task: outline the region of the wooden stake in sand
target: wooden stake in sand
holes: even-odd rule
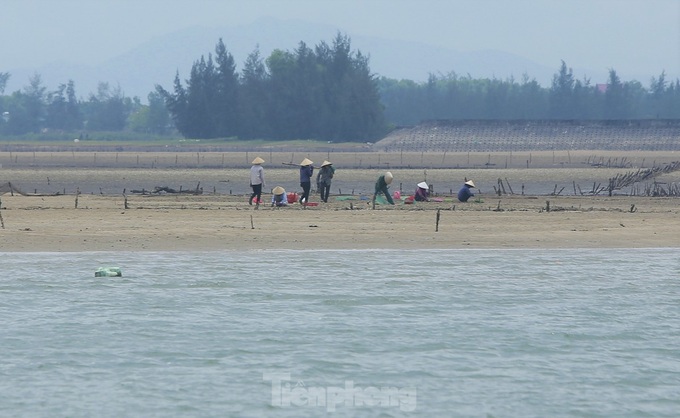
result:
[[[254,226],[253,217],[254,216],[250,215],[251,229],[255,229]]]
[[[1,199],[0,201],[0,227],[3,229],[5,229],[4,220],[2,216],[2,208]]]
[[[437,209],[436,218],[436,223],[435,232],[438,232],[439,223],[440,219],[440,215],[441,209]]]

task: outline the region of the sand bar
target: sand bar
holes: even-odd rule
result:
[[[629,248],[680,247],[680,198],[637,195],[650,184],[637,184],[610,196],[590,192],[612,176],[655,164],[679,160],[673,153],[618,153],[582,152],[511,154],[403,155],[399,154],[326,153],[309,155],[318,162],[331,157],[337,169],[329,203],[304,209],[297,204],[277,210],[264,205],[257,210],[247,204],[248,159],[253,159],[256,153],[153,154],[91,153],[1,153],[0,183],[11,182],[30,195],[0,194],[0,251],[144,251],[392,248],[396,249],[461,248]],[[388,167],[396,176],[391,190],[402,188],[406,195],[425,177],[442,201],[372,208],[364,199],[371,194],[375,178]],[[303,154],[265,153],[267,177],[266,191],[279,184],[294,192],[299,188],[296,169],[280,162],[297,158]],[[474,202],[460,203],[453,196],[465,177],[473,178],[481,190]],[[180,194],[150,195],[134,194],[131,189],[151,189],[155,186],[191,189],[201,186],[201,195]],[[668,186],[680,182],[680,172],[676,171],[652,179]],[[515,189],[498,196],[495,189],[500,180]],[[414,163],[412,167],[392,167],[401,163],[403,157]],[[430,167],[435,163],[455,163],[447,168]],[[171,167],[159,167],[163,157]],[[336,200],[341,191],[348,200]],[[194,157],[197,167],[187,165]],[[534,168],[525,166],[529,158]],[[591,162],[607,162],[606,167]],[[505,169],[505,161],[513,162]]]

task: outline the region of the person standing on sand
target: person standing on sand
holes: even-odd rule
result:
[[[252,162],[252,166],[250,170],[250,185],[252,189],[252,193],[249,200],[249,205],[252,205],[253,198],[257,197],[256,204],[256,208],[258,207],[261,199],[262,188],[265,185],[264,172],[262,165],[265,161],[261,157],[256,157]]]
[[[470,191],[472,190],[470,189],[475,187],[474,182],[471,180],[467,180],[459,191],[457,196],[459,201],[462,202],[466,202],[468,201],[470,197],[474,197],[474,194]]]
[[[334,175],[335,170],[331,162],[325,160],[322,164],[320,169],[317,175],[317,186],[320,192],[321,200],[327,204],[331,186],[332,179]]]
[[[313,162],[306,157],[300,164],[300,185],[303,189],[303,194],[299,202],[302,204],[308,203],[309,199],[309,195],[311,188],[311,178],[313,174]]]
[[[393,174],[389,171],[379,177],[375,184],[375,189],[372,201],[374,204],[378,194],[383,193],[385,196],[389,204],[394,205],[394,202],[389,192],[388,187],[391,183],[393,179]]]

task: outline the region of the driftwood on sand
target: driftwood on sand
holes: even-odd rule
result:
[[[199,195],[203,194],[203,188],[200,187],[200,181],[194,189],[188,189],[184,190],[181,186],[179,190],[174,189],[166,186],[155,186],[153,190],[140,189],[134,189],[130,190],[131,193],[136,194],[152,195],[169,194],[178,194]]]
[[[611,196],[614,190],[618,190],[647,180],[652,180],[659,175],[669,173],[680,170],[680,161],[675,161],[663,166],[657,166],[645,169],[639,169],[636,171],[631,171],[623,174],[619,174],[609,179],[609,196]],[[671,185],[666,189],[659,183],[654,182],[654,186],[645,188],[645,195],[652,196],[678,196],[678,190],[677,185]]]

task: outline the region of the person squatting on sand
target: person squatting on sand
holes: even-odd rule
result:
[[[320,193],[321,199],[324,203],[327,203],[330,192],[331,185],[332,179],[334,175],[335,170],[331,163],[325,159],[317,175],[316,182],[317,180],[317,187]]]
[[[311,178],[313,174],[313,162],[306,157],[300,164],[300,185],[303,189],[303,194],[300,199],[299,203],[308,203],[309,199],[309,195],[311,188]]]
[[[428,193],[429,189],[429,185],[425,182],[421,182],[417,184],[417,188],[415,192],[414,199],[416,201],[429,201]]]
[[[287,196],[286,192],[284,188],[280,186],[276,186],[272,191],[272,196],[271,207],[278,207],[287,206],[288,204]]]
[[[252,162],[252,166],[250,170],[250,185],[252,189],[252,193],[249,200],[249,205],[252,205],[253,198],[257,197],[256,204],[257,206],[261,200],[262,187],[265,185],[264,172],[263,168],[261,164],[265,162],[262,158],[256,157]]]
[[[469,180],[464,183],[464,184],[459,191],[457,196],[459,201],[462,202],[466,202],[468,201],[470,197],[474,197],[474,195],[470,189],[475,187],[473,180]]]
[[[392,183],[393,177],[392,173],[388,171],[383,175],[379,176],[379,177],[375,184],[375,189],[372,201],[374,203],[379,193],[383,193],[385,196],[389,204],[394,205],[394,202],[390,194],[388,189],[388,185]]]

